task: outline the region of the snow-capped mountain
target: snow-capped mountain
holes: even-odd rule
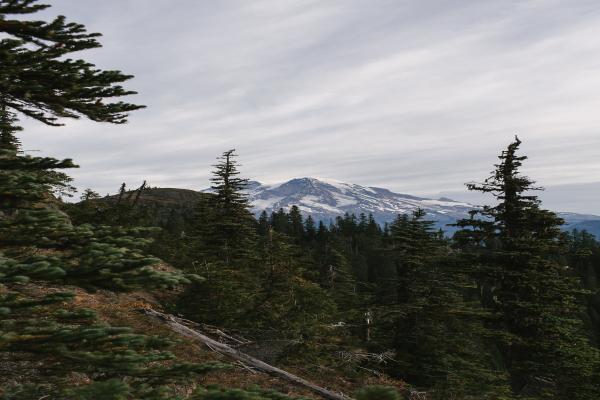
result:
[[[253,181],[249,184],[249,197],[255,213],[276,211],[281,208],[287,210],[294,205],[298,206],[301,212],[306,215],[310,215],[316,220],[327,222],[347,213],[359,215],[361,213],[372,214],[379,223],[391,222],[398,214],[410,213],[418,208],[424,209],[429,219],[437,221],[437,225],[444,226],[468,215],[468,211],[475,207],[470,204],[445,198],[431,199],[396,193],[384,188],[368,187],[326,179],[308,178],[297,178],[283,183],[272,185],[266,185]]]
[[[310,215],[316,220],[328,222],[347,213],[358,215],[361,213],[372,214],[379,223],[391,222],[398,214],[410,213],[420,207],[427,213],[427,218],[436,222],[436,226],[450,233],[455,229],[447,226],[458,219],[468,217],[468,212],[477,207],[471,204],[457,201],[446,198],[432,199],[397,193],[383,188],[369,187],[326,179],[305,177],[294,179],[279,184],[267,185],[252,180],[249,184],[248,191],[251,204],[256,216],[264,210],[268,213],[281,209],[287,210],[295,204],[305,216]],[[558,215],[565,219],[566,223],[563,228],[567,230],[584,229],[600,238],[600,216],[558,212]]]

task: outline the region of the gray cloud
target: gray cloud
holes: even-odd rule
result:
[[[525,171],[545,186],[582,185],[598,196],[599,179],[600,73],[600,4],[596,1],[360,1],[272,0],[268,1],[124,0],[55,0],[47,14],[62,14],[104,34],[104,48],[83,54],[103,68],[118,68],[137,77],[127,85],[141,92],[134,100],[149,107],[134,114],[126,126],[99,125],[84,121],[68,122],[67,128],[49,128],[26,120],[25,147],[58,157],[74,157],[82,168],[72,173],[79,187],[93,187],[102,192],[115,191],[122,180],[133,184],[147,178],[153,185],[198,188],[207,186],[210,166],[221,151],[234,147],[240,152],[245,176],[267,182],[302,176],[320,176],[418,194],[462,191],[463,182],[485,178],[500,151],[517,132],[524,141],[523,151],[531,157]],[[600,213],[600,206],[575,200],[561,203],[561,209]]]

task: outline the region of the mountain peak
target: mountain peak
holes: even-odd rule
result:
[[[358,215],[362,213],[371,214],[379,224],[393,221],[398,214],[410,213],[419,208],[425,211],[428,219],[435,221],[435,226],[450,232],[456,228],[446,226],[468,216],[468,212],[478,206],[444,197],[432,199],[397,193],[383,188],[363,186],[328,178],[302,177],[275,184],[266,185],[252,180],[248,188],[249,199],[255,213],[260,214],[263,210],[269,213],[281,209],[288,210],[295,204],[305,216],[311,215],[313,219],[328,222],[346,213]],[[559,213],[567,222],[562,229],[585,229],[600,237],[600,216],[571,213]]]
[[[282,208],[287,211],[295,204],[305,216],[310,215],[315,219],[326,221],[332,220],[347,213],[354,214],[372,214],[379,223],[391,222],[398,214],[409,213],[419,208],[425,210],[429,218],[436,221],[440,224],[445,224],[467,215],[468,210],[474,208],[470,204],[457,202],[447,199],[430,199],[407,195],[393,192],[387,189],[363,186],[328,178],[302,177],[275,184],[255,186],[249,190],[250,201],[254,210],[257,214],[263,211],[272,212]]]

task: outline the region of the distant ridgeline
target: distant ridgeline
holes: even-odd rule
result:
[[[251,180],[248,185],[249,199],[256,217],[264,210],[269,214],[283,208],[286,212],[295,204],[306,218],[309,214],[316,222],[322,221],[327,225],[347,213],[359,217],[361,213],[372,216],[381,225],[392,222],[399,214],[409,214],[419,208],[425,211],[427,219],[435,221],[434,226],[443,230],[448,234],[454,233],[455,228],[448,225],[468,216],[468,212],[477,206],[445,198],[432,199],[396,193],[384,188],[369,187],[330,180],[311,178],[296,178],[280,184],[267,185]],[[159,210],[157,223],[162,226],[167,223],[173,224],[189,215],[195,203],[210,190],[199,192],[187,189],[165,188],[154,188],[143,192],[140,201],[147,205],[151,204]],[[561,212],[557,214],[565,220],[564,230],[585,230],[600,238],[600,216],[583,214]],[[112,201],[116,201],[119,196],[111,196]]]

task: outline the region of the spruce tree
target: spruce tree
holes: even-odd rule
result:
[[[288,234],[291,228],[290,225],[289,214],[285,212],[284,208],[279,208],[276,213],[272,211],[270,221],[271,219],[271,225],[273,226],[274,230],[280,233]]]
[[[215,167],[212,179],[212,193],[197,205],[190,231],[186,236],[188,258],[191,262],[190,268],[201,273],[206,280],[189,287],[180,302],[181,308],[189,317],[205,323],[218,324],[225,327],[238,327],[247,320],[246,312],[254,303],[259,287],[260,265],[257,261],[257,252],[258,238],[256,221],[250,211],[246,191],[247,180],[239,177],[238,165],[234,149],[223,153]]]
[[[3,37],[0,42],[0,106],[4,109],[22,114],[50,125],[61,125],[60,118],[78,118],[84,116],[94,121],[117,123],[125,123],[129,112],[144,107],[124,102],[109,102],[115,98],[136,93],[125,89],[119,84],[133,77],[117,71],[104,71],[83,60],[69,58],[70,53],[101,47],[97,39],[101,35],[97,33],[88,33],[83,25],[66,21],[65,17],[60,16],[49,22],[38,20],[29,20],[24,17],[50,7],[35,0],[0,0],[0,31]]]
[[[257,231],[259,235],[264,237],[265,236],[269,233],[271,227],[267,213],[263,210],[260,215],[258,221],[258,227]]]
[[[304,236],[305,232],[303,217],[298,206],[294,205],[290,208],[289,214],[290,230],[288,234],[292,237],[298,241],[302,240],[303,236]]]
[[[74,296],[67,292],[56,292],[45,295],[28,295],[12,291],[0,290],[0,359],[2,364],[0,378],[0,397],[4,399],[37,399],[42,397],[71,399],[120,398],[125,395],[147,399],[172,399],[173,392],[165,385],[190,379],[195,375],[221,369],[226,366],[217,363],[195,364],[178,362],[168,349],[174,342],[165,338],[134,333],[129,327],[114,327],[99,321],[92,310],[79,308],[69,304]],[[75,374],[86,384],[76,384]]]
[[[0,5],[0,126],[0,324],[0,395],[7,399],[71,398],[75,399],[110,398],[135,398],[158,399],[174,398],[165,385],[175,380],[189,378],[190,374],[206,372],[220,366],[182,364],[174,361],[170,353],[162,351],[169,342],[159,338],[135,334],[129,329],[110,326],[95,319],[94,314],[71,303],[72,294],[57,292],[50,286],[67,284],[95,290],[101,287],[116,291],[143,288],[176,286],[190,281],[181,274],[157,271],[152,265],[158,261],[144,254],[142,249],[147,242],[140,229],[88,225],[74,226],[67,215],[58,209],[58,203],[52,194],[68,187],[69,178],[60,169],[76,167],[71,160],[58,160],[48,157],[33,157],[23,153],[16,135],[19,131],[17,116],[23,114],[50,125],[60,125],[60,118],[77,118],[83,116],[93,120],[114,123],[124,123],[128,112],[141,107],[125,103],[103,103],[105,99],[131,94],[116,84],[130,78],[115,71],[102,71],[81,60],[72,60],[65,57],[70,52],[98,47],[97,34],[88,34],[82,25],[66,22],[62,16],[49,23],[8,18],[13,15],[27,15],[48,7],[33,0],[1,0]],[[84,379],[78,384],[71,376],[80,373]]]
[[[583,323],[582,287],[573,270],[559,261],[566,248],[559,226],[564,222],[552,212],[542,209],[540,200],[532,191],[537,189],[529,178],[519,173],[526,156],[517,155],[521,140],[517,138],[502,152],[495,170],[485,182],[468,184],[468,189],[492,194],[497,201],[497,205],[484,207],[468,219],[459,222],[459,226],[465,228],[455,236],[465,250],[476,256],[474,276],[481,283],[484,303],[496,313],[501,322],[498,328],[507,331],[506,339],[499,344],[511,378],[511,386],[514,393],[523,397],[539,399],[594,399],[600,397],[600,380],[598,374],[598,351],[590,345],[589,334]],[[483,218],[475,218],[478,213]]]
[[[183,232],[182,241],[184,246],[181,250],[185,255],[185,260],[179,264],[184,265],[186,262],[194,268],[200,265],[206,264],[211,258],[212,254],[208,246],[212,234],[211,225],[214,220],[214,213],[211,204],[210,194],[206,194],[199,199],[194,205],[187,231]]]
[[[227,264],[239,262],[246,262],[253,256],[252,252],[257,240],[255,228],[255,221],[251,212],[246,191],[248,180],[239,177],[238,164],[236,160],[235,150],[228,150],[219,157],[219,161],[214,167],[211,188],[214,194],[211,198],[212,218],[209,223],[210,229],[209,245],[213,255],[217,260]]]
[[[388,241],[388,250],[395,266],[394,278],[382,284],[393,284],[393,290],[386,291],[388,297],[379,297],[375,320],[375,342],[380,345],[386,343],[394,349],[394,363],[390,364],[390,372],[401,377],[409,383],[430,392],[432,398],[439,399],[455,398],[466,399],[497,399],[506,393],[506,387],[503,372],[496,369],[491,356],[486,352],[485,337],[488,333],[484,326],[481,310],[465,299],[464,292],[470,285],[460,265],[450,252],[447,244],[432,228],[433,222],[424,219],[425,213],[418,209],[412,216],[400,215],[390,226],[390,237]]]
[[[306,238],[309,242],[313,242],[316,238],[317,234],[317,232],[314,220],[310,214],[305,221],[304,226],[304,230],[306,233]]]
[[[318,332],[323,330],[323,326],[331,321],[331,316],[335,310],[333,303],[325,291],[316,283],[307,278],[305,267],[309,261],[303,254],[301,248],[294,244],[294,239],[271,230],[268,235],[261,240],[260,246],[259,263],[260,267],[257,295],[247,316],[253,323],[249,329],[256,330],[264,337],[269,336],[280,339],[296,339],[296,351],[300,348],[305,349],[315,344],[314,338]]]
[[[593,235],[585,231],[574,230],[570,233],[568,243],[569,249],[566,260],[569,266],[573,268],[581,278],[583,285],[589,292],[587,299],[589,321],[593,329],[594,340],[596,347],[600,347],[600,244]]]

